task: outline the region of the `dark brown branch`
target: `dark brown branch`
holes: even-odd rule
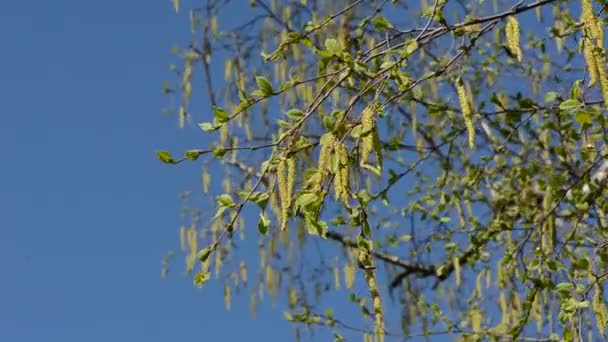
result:
[[[436,276],[436,270],[435,266],[431,265],[417,264],[408,262],[395,256],[376,251],[372,251],[371,254],[378,259],[403,268],[410,274],[416,274],[420,277]],[[343,246],[351,248],[358,248],[357,243],[337,232],[329,231],[326,235],[327,238],[341,243]]]

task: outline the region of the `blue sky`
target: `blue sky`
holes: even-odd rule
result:
[[[153,153],[157,149],[184,150],[197,132],[177,129],[177,120],[161,114],[168,101],[161,93],[162,81],[170,77],[168,65],[172,60],[171,47],[187,37],[188,21],[184,16],[176,16],[169,1],[92,1],[58,0],[33,2],[13,1],[4,3],[0,16],[0,39],[3,51],[0,60],[0,151],[3,157],[0,188],[0,341],[144,341],[214,340],[239,341],[254,336],[262,340],[290,340],[293,336],[290,327],[268,301],[260,305],[257,320],[250,320],[248,296],[236,298],[231,312],[224,309],[222,290],[212,283],[201,291],[192,287],[191,280],[179,274],[184,265],[179,261],[168,279],[160,279],[160,260],[164,253],[178,245],[179,206],[178,193],[198,187],[198,167],[177,169],[161,165]]]

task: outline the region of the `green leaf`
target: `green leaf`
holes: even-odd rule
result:
[[[577,80],[573,82],[570,92],[571,99],[576,100],[582,97],[582,90],[581,92],[582,84],[582,80]]]
[[[570,99],[563,102],[559,105],[559,109],[564,111],[573,110],[581,107],[581,103],[577,100],[573,99]]]
[[[382,30],[391,29],[395,27],[384,17],[382,16],[377,16],[373,19],[373,23],[376,29]]]
[[[591,113],[587,111],[577,111],[577,113],[575,115],[575,119],[579,124],[584,125],[591,125],[593,121],[592,120],[592,113]]]
[[[201,262],[205,262],[208,258],[213,250],[212,246],[207,246],[199,251],[198,254],[198,258]]]
[[[162,162],[169,164],[176,164],[176,161],[172,158],[171,154],[167,151],[156,151],[157,155]]]
[[[248,201],[253,202],[257,204],[261,204],[265,206],[265,205],[269,198],[269,194],[265,192],[253,192],[249,197]],[[239,192],[239,196],[244,199],[245,198],[246,198],[249,193],[250,192],[243,191]]]
[[[545,94],[545,98],[544,99],[545,103],[549,103],[559,99],[561,98],[561,95],[559,93],[550,91]]]
[[[320,220],[315,220],[310,217],[307,217],[306,221],[308,233],[312,235],[318,235],[322,237],[322,238],[326,238],[326,235],[328,231],[328,227],[326,223],[324,221]]]
[[[203,131],[213,131],[218,130],[221,126],[213,124],[214,123],[208,122],[202,122],[204,123],[200,123],[199,126]]]
[[[297,197],[296,202],[297,203],[299,207],[303,208],[307,206],[312,203],[316,202],[319,198],[317,194],[313,193],[302,193]]]
[[[213,155],[218,158],[222,158],[225,154],[226,153],[226,149],[224,147],[220,146],[219,146],[215,148],[213,152]]]
[[[256,79],[256,83],[259,89],[264,96],[268,96],[273,95],[274,91],[270,82],[268,79],[262,76],[257,76]]]
[[[229,207],[227,208],[233,207],[236,205],[233,200],[231,196],[228,194],[223,194],[217,197],[217,199],[218,205],[221,207]]]
[[[416,39],[411,39],[411,40],[407,42],[402,53],[402,57],[406,57],[410,55],[415,51],[418,49],[418,43]]]
[[[200,287],[210,279],[210,273],[208,272],[198,272],[194,277],[193,284],[198,287]]]
[[[360,235],[358,239],[358,243],[357,244],[359,248],[364,250],[366,251],[370,251],[372,247],[372,243],[370,240],[366,239],[365,239],[363,235]]]
[[[407,234],[400,236],[399,239],[400,241],[407,242],[411,241],[412,237],[411,235]]]
[[[199,150],[187,150],[184,155],[185,159],[192,160],[194,161],[198,159],[198,157],[203,153]]]
[[[263,235],[266,235],[268,231],[268,228],[270,224],[270,220],[267,218],[263,212],[261,212],[259,216],[258,227],[259,232]]]
[[[590,265],[590,263],[588,259],[584,258],[579,258],[574,265],[574,268],[580,270],[588,270]]]
[[[215,120],[220,124],[229,121],[230,118],[227,112],[223,109],[219,107],[215,106],[213,106],[213,111]]]
[[[293,108],[295,109],[290,109],[286,114],[289,118],[295,121],[298,121],[304,117],[305,115],[301,110],[297,109]]]
[[[328,38],[325,42],[325,47],[327,51],[333,55],[337,55],[342,52],[341,51],[340,45],[338,41],[337,40],[332,38]]]

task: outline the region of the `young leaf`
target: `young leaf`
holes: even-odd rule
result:
[[[231,196],[228,194],[223,194],[217,197],[217,199],[218,205],[221,207],[232,207],[236,205],[233,200]]]
[[[274,91],[270,82],[268,79],[262,76],[258,76],[257,78],[256,76],[256,83],[259,88],[261,92],[264,96],[268,96],[273,95]]]
[[[210,279],[210,273],[208,272],[198,272],[194,277],[193,284],[198,287],[200,287]]]
[[[202,122],[204,123],[200,123],[199,126],[203,131],[213,131],[217,130],[222,126],[218,125],[214,125],[213,123],[209,122]]]
[[[191,160],[194,161],[198,159],[198,157],[203,153],[199,150],[187,150],[184,155],[185,159]]]
[[[172,158],[171,154],[167,151],[156,151],[157,155],[162,162],[169,164],[176,164],[176,161]]]
[[[265,236],[268,231],[268,228],[270,224],[270,220],[266,217],[264,213],[260,213],[259,218],[258,225],[258,229],[261,234]]]
[[[580,108],[581,104],[578,100],[570,99],[563,102],[559,105],[559,109],[564,111],[573,110],[579,108]]]
[[[325,47],[327,51],[333,55],[338,55],[341,51],[340,45],[339,44],[337,40],[332,38],[328,38],[330,39],[326,39],[325,43]]]
[[[228,113],[223,109],[219,107],[215,106],[213,108],[214,116],[215,120],[219,123],[224,123],[230,120]]]
[[[198,254],[198,258],[201,262],[205,262],[207,260],[211,253],[213,249],[212,246],[207,246],[199,251]]]

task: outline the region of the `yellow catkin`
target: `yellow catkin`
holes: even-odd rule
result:
[[[480,310],[479,309],[475,309],[470,312],[471,325],[473,332],[479,332],[483,329],[481,329],[482,325],[482,314]]]
[[[344,272],[344,280],[346,288],[348,289],[352,288],[352,287],[354,283],[354,276],[355,268],[352,264],[348,263],[349,264],[344,265],[343,274]]]
[[[460,259],[457,257],[453,257],[454,273],[455,271],[456,285],[458,287],[460,287],[461,283],[461,276]]]
[[[599,78],[598,72],[598,68],[594,54],[594,49],[590,42],[592,42],[588,39],[584,39],[584,47],[583,51],[586,64],[589,75],[589,81],[587,86],[590,87],[594,86],[597,82]]]
[[[597,19],[593,11],[593,5],[591,0],[581,0],[581,21],[583,24],[583,53],[589,74],[590,81],[589,79],[588,87],[594,86],[599,79],[605,100],[607,91],[606,86],[606,80],[604,79],[604,85],[602,85],[602,74],[606,74],[603,70],[603,65],[601,56],[603,51],[603,25],[601,21]]]
[[[334,186],[336,199],[342,200],[342,202],[347,206],[349,199],[349,175],[348,156],[348,152],[346,148],[342,143],[337,140],[334,140],[334,149],[335,157],[338,161],[337,166],[336,164],[337,169],[331,171],[334,173]]]
[[[473,120],[473,116],[466,91],[462,79],[458,77],[456,84],[457,94],[466,128],[468,132],[468,142],[471,149],[475,148],[475,142],[476,134],[474,125]]]
[[[287,161],[287,201],[289,205],[290,207],[292,203],[293,192],[295,181],[296,164],[294,159],[290,157]]]
[[[289,209],[288,190],[288,183],[286,175],[288,166],[287,165],[287,161],[283,158],[279,163],[276,170],[278,184],[280,205],[281,205],[281,218],[280,229],[282,230],[286,229],[287,225],[288,213]]]
[[[594,56],[596,57],[595,62],[597,66],[599,82],[605,105],[608,105],[608,76],[607,76],[605,68],[602,63],[601,57],[597,54]]]
[[[372,306],[374,311],[375,325],[375,342],[383,342],[385,333],[384,323],[384,319],[380,294],[379,290],[377,286],[377,282],[375,273],[375,269],[372,265],[368,265],[372,267],[365,268],[364,273],[365,277],[372,300]],[[359,251],[359,259],[362,263],[365,260],[370,260],[369,251]]]
[[[340,271],[338,267],[336,266],[333,267],[334,283],[335,289],[340,289],[341,285],[340,278]]]
[[[207,166],[205,165],[204,169],[203,167],[202,178],[202,187],[204,192],[207,193],[209,192],[209,187],[211,180],[210,174]]]
[[[248,275],[246,263],[243,261],[241,261],[239,269],[240,271],[240,277],[242,282],[245,287],[247,286],[248,279]]]
[[[598,29],[597,19],[593,11],[593,7],[592,0],[581,0],[581,20],[584,25],[585,32],[591,39],[596,40],[601,36]]]
[[[602,290],[602,287],[596,284],[594,287],[594,295],[592,301],[592,310],[594,314],[598,330],[601,336],[604,337],[605,335],[605,329],[608,324],[608,309],[607,309]]]
[[[225,285],[224,290],[224,297],[226,310],[230,311],[231,305],[231,288],[227,285]]]
[[[360,163],[361,167],[369,170],[380,177],[381,174],[383,161],[381,148],[376,125],[376,113],[378,109],[376,103],[374,103],[364,109],[361,118],[362,132],[362,136],[360,144]],[[369,158],[372,150],[375,150],[377,166],[369,165]]]
[[[320,150],[318,168],[321,174],[324,175],[327,171],[327,170],[331,169],[331,156],[334,144],[335,137],[331,134],[325,139],[321,139],[321,146]]]
[[[600,20],[596,20],[596,25],[598,33],[596,45],[603,50],[603,22]]]
[[[515,16],[508,16],[506,25],[505,29],[507,47],[509,50],[517,60],[519,62],[521,62],[523,58],[523,54],[520,45],[520,28],[518,20]]]

